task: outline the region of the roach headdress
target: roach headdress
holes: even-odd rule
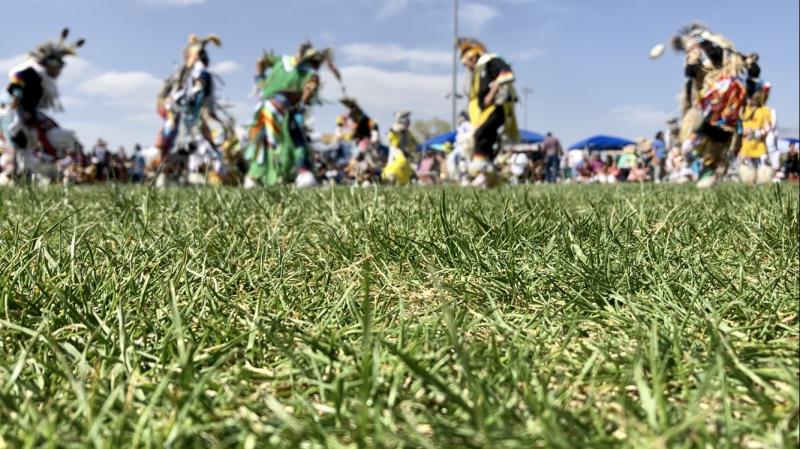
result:
[[[69,28],[64,28],[58,41],[47,42],[38,46],[33,50],[29,52],[29,55],[40,64],[54,64],[64,66],[64,58],[67,56],[76,56],[78,49],[84,45],[85,39],[79,39],[73,43],[65,42],[69,35]]]
[[[488,52],[487,48],[480,42],[474,39],[470,38],[459,38],[456,43],[456,45],[460,53],[461,58],[462,62],[476,55],[480,56]]]
[[[316,49],[309,41],[304,41],[299,47],[297,57],[299,63],[307,62],[308,63],[314,63],[320,65],[325,64],[333,74],[337,80],[341,82],[341,74],[333,59],[333,48]]]

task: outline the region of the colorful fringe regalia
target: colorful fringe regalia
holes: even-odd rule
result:
[[[348,109],[348,113],[345,118],[343,125],[350,129],[349,136],[359,152],[366,152],[371,154],[380,143],[379,124],[366,114],[354,98],[343,98],[340,102]]]
[[[459,44],[462,60],[466,65],[471,58],[475,62],[471,70],[468,111],[471,123],[475,128],[475,141],[474,158],[491,160],[496,154],[496,146],[501,138],[499,131],[502,129],[507,139],[512,142],[518,141],[520,137],[514,108],[518,99],[513,84],[515,80],[515,76],[509,64],[497,55],[489,53],[481,43],[470,39],[460,39]],[[497,86],[493,101],[487,105],[484,101],[494,85]]]
[[[691,139],[696,142],[695,150],[701,157],[701,167],[698,184],[700,188],[712,186],[727,168],[728,155],[732,151],[736,152],[740,144],[742,131],[741,116],[747,94],[748,71],[755,66],[756,58],[746,58],[735,50],[732,42],[722,36],[712,33],[697,23],[683,29],[679,35],[672,39],[676,50],[687,52],[684,69],[688,81],[684,95],[684,114],[680,139],[684,141]]]
[[[7,92],[11,96],[9,119],[3,128],[4,140],[14,154],[11,158],[16,171],[28,174],[40,174],[48,178],[53,178],[54,161],[69,152],[82,150],[73,132],[61,129],[45,112],[49,110],[58,112],[63,110],[56,81],[64,67],[66,56],[75,56],[78,50],[86,42],[81,38],[71,45],[65,41],[69,34],[69,29],[63,29],[59,41],[42,44],[29,53],[30,59],[21,66],[12,70]]]
[[[300,174],[313,182],[309,143],[304,123],[305,108],[315,101],[320,85],[318,70],[325,61],[338,77],[338,72],[333,65],[329,49],[318,51],[307,43],[301,46],[297,56],[276,57],[271,55],[265,55],[259,62],[258,86],[261,90],[261,100],[249,129],[249,145],[246,152],[246,158],[250,164],[247,176],[253,182],[268,186],[297,181]]]
[[[219,152],[211,128],[212,121],[218,123],[227,135],[233,132],[231,119],[222,120],[219,115],[224,112],[218,107],[216,95],[216,79],[209,69],[210,62],[206,48],[210,42],[220,48],[221,40],[213,35],[202,38],[192,35],[184,52],[184,63],[173,76],[167,79],[158,98],[157,109],[163,121],[162,127],[157,137],[156,145],[161,151],[162,162],[166,162],[168,156],[176,150],[191,153],[205,146],[204,150],[210,149],[214,154]]]
[[[462,38],[458,40],[457,44],[461,54],[461,61],[471,73],[469,88],[468,114],[475,129],[472,141],[474,146],[473,156],[468,171],[474,186],[494,186],[498,181],[493,162],[502,141],[501,130],[508,142],[517,142],[520,138],[515,112],[515,104],[518,100],[514,85],[515,76],[508,63],[496,55],[489,53],[481,43],[475,40]]]
[[[408,185],[411,181],[413,171],[409,160],[413,154],[415,154],[418,143],[409,129],[410,123],[410,112],[396,112],[395,122],[388,133],[389,155],[388,161],[382,172],[382,178],[386,182],[401,186]]]

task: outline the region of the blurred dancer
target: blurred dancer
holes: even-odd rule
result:
[[[707,188],[713,186],[724,173],[727,168],[728,154],[732,151],[737,152],[740,144],[740,117],[747,97],[748,85],[754,82],[759,73],[756,55],[745,56],[735,50],[733,43],[723,36],[715,34],[699,23],[684,28],[672,39],[675,50],[686,52],[684,71],[687,77],[683,106],[684,114],[681,130],[681,140],[686,141],[693,133],[697,138],[696,150],[701,159],[697,188]]]
[[[457,44],[461,54],[461,61],[470,73],[469,98],[469,110],[470,120],[475,128],[474,137],[474,153],[469,169],[473,186],[487,187],[495,185],[498,179],[493,160],[499,149],[503,133],[509,141],[515,142],[520,139],[514,109],[517,97],[514,87],[515,76],[508,63],[495,54],[489,53],[485,46],[476,40],[463,38]]]
[[[53,120],[46,115],[46,111],[63,112],[57,82],[66,64],[65,57],[76,55],[77,51],[85,43],[84,38],[72,43],[65,42],[70,32],[64,28],[58,41],[44,43],[29,53],[29,59],[20,66],[12,70],[7,92],[11,98],[8,108],[10,119],[2,131],[13,155],[9,159],[12,173],[48,182],[57,176],[56,160],[61,158],[71,151],[80,150],[80,145],[73,132],[61,129]]]
[[[383,179],[390,184],[401,185],[406,185],[410,183],[413,171],[410,164],[411,158],[415,154],[418,143],[410,130],[411,116],[411,112],[405,111],[395,113],[395,122],[392,126],[388,134],[388,141],[390,154],[382,175]]]
[[[260,91],[261,100],[249,130],[249,146],[245,154],[251,165],[244,184],[249,188],[260,184],[267,186],[285,183],[294,183],[299,187],[310,187],[318,184],[313,169],[304,117],[307,109],[316,102],[320,86],[319,71],[323,63],[327,65],[338,79],[340,75],[333,62],[331,49],[317,49],[307,42],[300,46],[296,55],[292,56],[263,55],[257,62],[257,86]]]
[[[739,156],[739,174],[742,181],[747,184],[764,184],[772,181],[774,170],[768,158],[767,138],[772,128],[772,110],[765,105],[767,93],[764,89],[754,93],[743,113],[743,142]]]
[[[181,175],[174,172],[178,164],[170,159],[174,153],[190,154],[202,147],[218,154],[217,144],[214,139],[211,126],[215,123],[232,133],[232,121],[229,117],[221,118],[224,113],[218,105],[216,88],[217,80],[210,70],[210,59],[207,49],[209,43],[221,48],[221,41],[218,36],[212,35],[202,38],[195,35],[191,35],[187,46],[184,50],[183,63],[174,74],[167,79],[158,97],[157,110],[164,123],[157,139],[156,146],[161,152],[162,173],[159,174],[157,184],[164,185],[168,175]]]

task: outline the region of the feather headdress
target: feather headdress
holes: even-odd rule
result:
[[[694,22],[679,29],[677,34],[673,37],[671,41],[673,48],[677,51],[685,51],[692,42],[697,44],[708,43],[725,50],[735,50],[733,42],[721,35],[711,32],[707,26],[699,22]]]
[[[345,106],[348,110],[355,112],[362,112],[361,108],[360,107],[355,99],[351,97],[345,97],[340,100],[341,104]]]
[[[199,52],[205,50],[206,46],[210,43],[217,47],[222,47],[222,42],[218,35],[212,34],[204,37],[200,37],[194,34],[189,36],[188,43],[186,50],[187,53],[192,52]]]
[[[411,117],[411,111],[399,111],[395,113],[395,122],[392,126],[392,129],[396,131],[403,131],[407,130],[410,125]]]
[[[77,50],[85,44],[85,39],[81,38],[71,44],[65,41],[69,35],[69,28],[64,28],[61,33],[59,40],[55,42],[48,42],[40,45],[28,53],[35,60],[40,63],[50,62],[63,65],[65,56],[77,56]]]
[[[703,32],[708,32],[708,27],[699,22],[695,22],[682,27],[678,30],[677,34],[672,37],[671,42],[672,46],[675,51],[685,51],[688,45],[692,40],[696,40]]]
[[[341,74],[333,59],[333,49],[329,48],[319,49],[315,48],[310,41],[304,41],[298,49],[298,63],[308,62],[309,63],[315,63],[320,65],[325,64],[339,82],[341,82]]]
[[[460,52],[462,62],[476,55],[480,55],[484,54],[488,52],[487,48],[479,41],[475,39],[469,38],[459,38],[456,43],[457,47]]]

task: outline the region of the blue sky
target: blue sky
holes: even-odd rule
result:
[[[64,125],[75,129],[87,145],[101,135],[113,145],[151,144],[160,124],[154,110],[154,99],[162,79],[172,71],[189,34],[218,33],[225,47],[211,50],[212,62],[226,83],[221,95],[232,103],[239,123],[245,123],[257,101],[251,97],[254,60],[264,48],[291,55],[302,40],[309,39],[319,46],[333,46],[348,89],[386,129],[395,110],[412,110],[416,118],[440,117],[449,120],[450,52],[452,37],[452,0],[0,0],[0,13],[4,17],[0,47],[0,71],[5,74],[24,53],[44,39],[55,37],[65,25],[88,40],[79,60],[72,60],[61,82],[67,110],[56,117]],[[697,19],[733,40],[742,52],[760,52],[764,78],[774,84],[771,105],[778,110],[780,126],[796,134],[800,124],[799,2],[795,0],[745,1],[645,0],[461,0],[462,34],[477,37],[512,63],[518,78],[518,88],[529,87],[535,91],[530,97],[528,128],[541,132],[553,130],[567,145],[587,135],[603,132],[627,137],[650,136],[677,110],[676,96],[682,82],[681,57],[671,52],[655,62],[647,58],[650,47],[666,41],[679,26]],[[317,130],[330,131],[340,110],[338,85],[328,76],[323,96],[327,103],[314,114]]]

